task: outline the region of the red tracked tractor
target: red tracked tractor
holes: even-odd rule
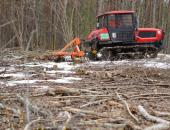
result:
[[[78,47],[76,46],[80,45],[83,51],[78,50],[71,53],[70,54],[72,57],[83,57],[85,56],[92,60],[112,60],[123,57],[132,57],[136,58],[151,57],[151,58],[156,57],[158,52],[162,49],[163,44],[164,34],[163,30],[154,28],[138,28],[137,25],[137,18],[134,11],[110,11],[112,12],[107,12],[98,16],[97,17],[97,28],[88,35],[86,39],[79,44],[74,44],[74,42],[73,41],[72,45]],[[60,51],[54,54],[58,56],[63,56],[68,54],[67,52]]]

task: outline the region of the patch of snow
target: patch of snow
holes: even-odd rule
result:
[[[57,63],[53,62],[49,62],[45,63],[40,63],[39,66],[41,66],[45,68],[53,68],[54,65],[57,65]]]
[[[147,67],[157,68],[164,69],[169,69],[170,68],[170,64],[165,63],[153,62],[147,62],[149,63],[145,63],[144,66]]]
[[[25,84],[33,84],[37,82],[38,81],[40,80],[19,80],[17,81],[8,81],[6,85],[9,86],[13,86]]]
[[[53,62],[32,62],[28,63],[19,65],[16,66],[32,67],[30,68],[36,67],[40,67],[49,68],[53,68],[54,65],[57,65],[57,63]]]
[[[0,82],[0,85],[4,85],[5,83],[4,82]]]
[[[128,60],[112,61],[104,61],[90,62],[91,65],[109,65],[107,64],[112,65],[126,65],[133,66],[146,67],[155,68],[166,69],[170,69],[170,55],[159,54],[157,58],[150,59],[146,59],[132,60]]]
[[[128,60],[123,60],[119,61],[114,61],[113,63],[117,65],[121,65],[128,64],[131,62]]]
[[[161,58],[159,57],[163,58],[162,57],[168,59],[170,59],[170,55],[168,54],[158,54],[158,58]]]
[[[6,70],[6,68],[2,67],[0,67],[0,72],[5,72]]]
[[[64,70],[55,71],[58,73],[69,74],[75,74],[75,72],[74,71]]]
[[[52,82],[64,84],[70,84],[74,82],[69,80],[62,78],[64,79],[58,79]]]
[[[31,62],[29,63],[18,65],[12,65],[10,71],[16,70],[15,66],[16,67],[20,67],[22,66],[30,68],[38,67],[42,67],[44,71],[44,72],[53,77],[55,77],[56,72],[57,73],[66,74],[75,74],[74,69],[80,65],[75,65],[71,62],[62,62],[58,63],[52,62]],[[5,82],[7,83],[3,82],[7,85],[5,86],[11,86],[22,85],[31,84],[40,83],[44,82],[45,83],[49,82],[58,83],[69,84],[74,82],[75,81],[83,80],[81,78],[71,77],[62,77],[58,79],[39,80],[15,80],[15,79]],[[26,75],[23,73],[19,72],[17,73],[12,73],[0,75],[1,76],[8,76],[14,78],[22,78],[32,76],[30,75]],[[45,88],[47,87],[43,88],[41,89],[47,89]],[[56,67],[56,68],[53,67],[57,66]]]
[[[50,70],[52,71],[44,71],[48,74],[56,74],[58,72],[54,70]]]
[[[95,65],[104,65],[112,62],[110,61],[94,61],[90,62],[90,64]]]
[[[19,78],[30,77],[30,74],[29,76],[23,73],[10,73],[8,74],[1,74],[0,77],[8,77]]]
[[[80,65],[73,65],[73,63],[71,62],[59,62],[61,63],[57,63],[57,67],[60,69],[67,71],[72,70],[79,66]]]
[[[74,82],[72,81],[76,81],[74,80],[78,81],[82,80],[82,78],[70,77],[63,77],[63,78],[55,80],[46,80],[49,82],[59,83],[66,84],[70,84]]]
[[[82,78],[72,77],[64,77],[64,79],[71,80],[75,80],[79,81],[83,79]]]
[[[119,61],[102,61],[90,62],[91,65],[101,65],[99,66],[103,65],[107,65],[109,64],[113,65],[111,64],[120,65],[129,64],[129,61],[127,60],[121,60]]]
[[[54,71],[56,70],[52,70],[50,71],[44,71],[48,74],[54,74],[58,73],[69,74],[74,74],[75,72],[74,71],[64,70],[60,70]]]
[[[23,64],[21,65],[16,65],[18,66],[33,67],[37,67],[50,68],[48,69],[55,67],[53,66],[57,66],[57,68],[62,70],[69,71],[70,71],[75,68],[79,66],[80,65],[73,65],[73,63],[71,62],[62,62],[58,63],[52,62],[32,62],[30,63]]]
[[[21,80],[13,81],[9,81],[5,84],[8,86],[13,86],[20,85],[24,84],[22,85],[27,84],[33,84],[39,82],[51,82],[58,83],[69,84],[74,82],[72,81],[77,81],[82,80],[82,78],[70,77],[62,77],[64,78],[53,80],[52,79],[46,80]]]

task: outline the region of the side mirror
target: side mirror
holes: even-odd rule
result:
[[[97,28],[99,28],[99,22],[97,22],[96,27]]]

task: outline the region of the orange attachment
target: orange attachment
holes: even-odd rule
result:
[[[80,39],[78,38],[73,39],[75,40],[74,44],[75,43],[74,45],[80,45],[81,43]]]
[[[81,40],[79,38],[75,38],[75,39],[70,42],[71,43],[66,44],[66,46],[64,48],[57,52],[54,52],[53,55],[60,57],[69,56],[73,57],[71,58],[78,57],[83,57],[85,55],[83,51],[80,51],[79,45],[81,44]],[[73,47],[73,51],[71,52],[66,52],[67,49]]]

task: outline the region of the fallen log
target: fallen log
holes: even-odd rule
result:
[[[139,105],[138,108],[138,109],[140,113],[145,119],[149,121],[156,122],[157,124],[150,126],[145,128],[144,130],[169,130],[170,128],[170,122],[167,121],[161,118],[150,115],[143,107],[144,106]]]
[[[42,96],[45,95],[49,96],[64,95],[62,96],[69,95],[81,95],[83,93],[87,93],[98,94],[102,94],[102,93],[97,91],[93,91],[86,89],[71,88],[66,87],[62,86],[58,86],[55,88],[48,88],[47,90],[43,90],[45,91],[41,93],[33,96],[34,97]]]
[[[111,113],[100,113],[92,111],[80,109],[68,107],[64,107],[66,108],[63,108],[63,110],[68,111],[73,113],[77,113],[75,114],[80,113],[87,114],[99,117],[112,118],[119,117],[120,116],[120,112],[114,113],[109,112]]]

